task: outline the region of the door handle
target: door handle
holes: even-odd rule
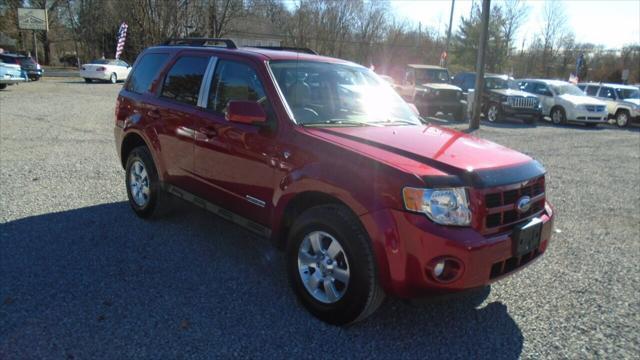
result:
[[[217,132],[215,128],[211,127],[203,127],[197,130],[208,138],[211,138],[217,136]]]
[[[153,119],[159,119],[160,117],[160,112],[158,110],[154,109],[153,110],[149,110],[147,113],[148,116]]]

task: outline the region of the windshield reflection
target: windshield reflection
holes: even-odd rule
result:
[[[419,125],[420,120],[389,84],[367,69],[359,66],[309,61],[273,61],[269,64],[279,87],[293,113],[296,123],[301,125],[362,126],[405,125]]]

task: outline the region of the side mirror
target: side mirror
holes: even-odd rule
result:
[[[267,117],[261,105],[254,101],[238,100],[232,100],[228,102],[225,117],[228,121],[247,124],[261,124],[267,122]]]

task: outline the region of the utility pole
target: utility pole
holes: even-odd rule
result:
[[[476,78],[474,94],[473,111],[471,119],[470,117],[469,129],[473,130],[479,128],[480,124],[481,103],[483,88],[484,90],[484,77],[485,57],[488,35],[488,28],[490,8],[490,0],[483,0],[482,5],[482,13],[479,51],[478,49],[476,68]]]
[[[454,11],[455,0],[452,0],[451,7],[450,17],[449,22],[447,37],[445,47],[445,53],[447,54],[444,58],[444,67],[448,66],[447,65],[448,56],[449,50],[449,46],[451,35],[452,27],[452,23]]]

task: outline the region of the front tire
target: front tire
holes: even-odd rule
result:
[[[84,78],[85,83],[92,83],[92,79],[88,78]]]
[[[157,171],[151,155],[146,146],[141,146],[133,149],[128,156],[126,166],[126,175],[125,182],[130,206],[136,215],[142,218],[158,217],[164,214],[166,209],[166,198],[168,195],[162,190]]]
[[[619,110],[616,114],[616,125],[621,128],[627,127],[629,123],[629,113],[625,110]]]
[[[489,122],[494,123],[501,121],[502,116],[500,107],[497,103],[494,103],[490,104],[487,110],[486,117]]]
[[[315,316],[321,320],[334,325],[343,325],[353,323],[364,319],[373,313],[380,305],[384,299],[384,292],[378,282],[376,265],[368,236],[356,217],[344,206],[330,204],[314,207],[302,213],[295,221],[289,233],[286,256],[287,270],[292,288],[303,305]]]
[[[560,107],[557,107],[552,110],[550,115],[552,120],[553,124],[557,125],[566,124],[566,115],[564,110]]]
[[[116,84],[117,80],[117,75],[114,73],[113,72],[110,76],[110,80],[109,80],[112,84]]]

